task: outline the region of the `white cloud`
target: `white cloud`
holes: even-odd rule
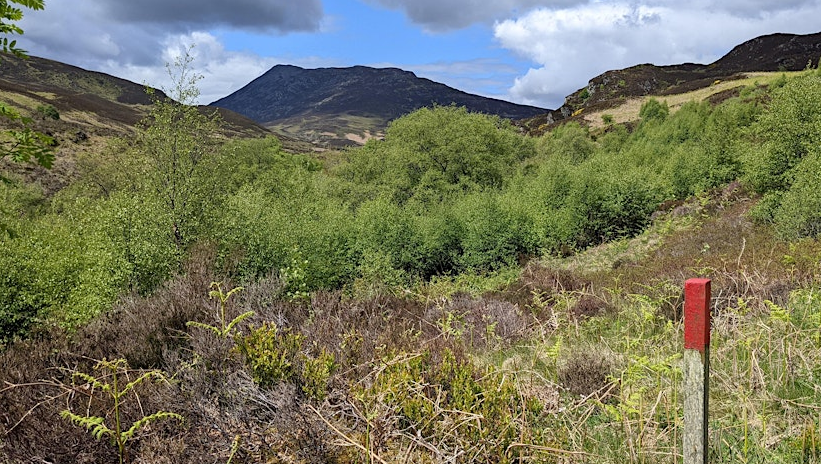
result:
[[[593,5],[608,5],[614,2],[606,0],[497,0],[493,1],[477,0],[365,0],[369,3],[376,4],[389,8],[402,10],[410,20],[431,31],[442,31],[462,28],[477,23],[490,23],[510,18],[523,17],[536,8],[558,11],[569,11]],[[643,5],[667,7],[675,10],[682,9],[700,10],[704,13],[722,12],[738,18],[756,18],[818,4],[818,0],[692,0],[686,3],[679,0],[632,0],[624,3],[631,5]]]
[[[730,11],[726,5],[715,1],[699,0],[686,4],[663,0],[642,3],[591,1],[573,7],[558,9],[540,8],[514,19],[497,22],[494,28],[495,37],[501,46],[533,62],[537,65],[515,81],[510,91],[511,100],[555,108],[562,104],[565,96],[586,85],[588,80],[608,70],[619,69],[643,63],[662,65],[692,62],[707,64],[720,58],[734,46],[760,35],[776,32],[808,33],[818,31],[814,20],[821,12],[819,1],[791,1],[789,6],[802,8],[798,10],[783,9],[785,3],[760,0],[758,6],[769,12],[754,18],[749,16],[750,10]]]
[[[172,64],[189,49],[192,58],[191,71],[203,77],[197,84],[200,91],[199,103],[206,104],[230,94],[271,68],[279,61],[274,58],[263,58],[253,54],[227,51],[217,37],[207,32],[194,32],[189,34],[170,37],[165,41],[161,54],[164,63]],[[167,66],[151,65],[124,65],[114,60],[110,60],[100,65],[100,71],[115,75],[139,83],[145,84],[168,91],[173,87]],[[175,71],[172,65],[170,71]]]
[[[51,3],[43,11],[27,12],[20,24],[26,33],[19,39],[20,45],[36,56],[42,56],[79,66],[95,68],[102,62],[109,60],[117,60],[126,65],[134,65],[161,64],[158,49],[169,32],[156,25],[114,21],[97,0],[74,0]]]
[[[713,61],[744,40],[775,32],[807,33],[818,32],[817,18],[821,17],[821,0],[586,0],[360,0],[405,12],[410,21],[429,31],[448,31],[479,23],[491,25],[497,45],[532,63],[528,72],[497,71],[465,70],[465,65],[480,63],[481,59],[400,66],[437,81],[476,93],[499,96],[499,81],[506,81],[510,100],[554,108],[562,104],[564,97],[586,84],[588,80],[605,71],[642,63],[667,64]],[[333,57],[311,56],[282,59],[226,50],[217,33],[213,29],[258,33],[260,38],[295,31],[331,32],[340,26],[339,19],[323,13],[323,0],[239,0],[232,2],[212,0],[72,0],[49,2],[45,11],[27,12],[21,24],[25,32],[18,45],[36,55],[158,86],[167,83],[164,65],[183,43],[196,42],[197,68],[206,78],[201,82],[203,103],[229,94],[278,62],[310,67],[350,65]],[[481,65],[504,62],[496,55]],[[402,55],[391,61],[402,63]]]
[[[294,31],[318,31],[324,17],[321,0],[306,0],[298,2],[287,0],[237,0],[229,2],[213,0],[145,0],[141,1],[101,0],[71,0],[49,3],[43,11],[26,11],[20,25],[26,33],[19,39],[19,44],[33,54],[81,66],[96,67],[101,61],[116,60],[127,66],[163,65],[163,58],[160,53],[167,41],[179,36],[220,27],[228,29],[282,34]]]
[[[253,31],[262,30],[279,34],[293,29],[317,29],[322,19],[321,1],[317,0],[303,2],[250,0],[235,2],[199,1],[185,15],[183,6],[192,6],[192,0],[150,0],[157,4],[151,8],[144,2],[123,2],[112,0],[73,0],[49,3],[43,11],[26,12],[20,25],[26,33],[17,40],[20,46],[31,54],[106,73],[154,87],[168,87],[170,83],[165,64],[170,63],[193,43],[194,71],[204,76],[199,83],[201,94],[200,103],[208,103],[232,93],[279,62],[276,57],[262,57],[251,53],[227,51],[216,35],[205,31],[207,26],[219,25]],[[133,18],[125,18],[136,7],[148,10]],[[303,62],[315,62],[316,58],[306,57]],[[160,8],[160,4],[168,4],[174,8]]]

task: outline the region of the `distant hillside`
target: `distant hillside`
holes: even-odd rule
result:
[[[471,111],[491,114],[510,119],[520,119],[542,114],[547,110],[469,94],[415,75],[411,72],[393,68],[380,69],[364,67],[306,69],[288,65],[277,65],[238,91],[211,104],[233,110],[282,133],[322,140],[335,145],[353,144],[383,131],[389,121],[420,108],[435,104],[464,106]]]
[[[12,99],[11,95],[15,94],[53,105],[62,113],[88,111],[114,123],[132,126],[144,115],[140,105],[150,105],[150,100],[146,94],[144,86],[102,73],[85,70],[81,68],[42,58],[32,57],[24,60],[11,55],[4,54],[0,63],[0,92],[7,93],[7,98]]]
[[[284,65],[276,66],[238,91],[213,103],[228,124],[226,135],[259,136],[274,131],[292,151],[311,150],[309,142],[323,146],[342,146],[363,143],[367,138],[382,135],[389,121],[424,106],[455,104],[476,111],[516,120],[530,133],[539,134],[557,122],[616,107],[635,97],[681,94],[713,85],[717,81],[730,81],[752,72],[804,69],[811,60],[816,66],[821,53],[821,33],[807,35],[777,34],[762,36],[743,43],[712,64],[685,64],[666,66],[646,64],[606,72],[590,80],[587,85],[567,97],[561,109],[549,110],[469,94],[398,69],[364,67],[308,69]],[[63,117],[49,128],[61,143],[74,138],[79,131],[88,137],[122,135],[132,130],[135,123],[145,116],[150,101],[143,85],[108,75],[37,57],[24,60],[4,54],[0,63],[0,99],[32,112],[40,105],[53,105]],[[70,146],[63,146],[60,151],[68,151]]]
[[[109,75],[37,57],[31,57],[24,60],[9,54],[0,54],[0,101],[9,104],[34,120],[36,129],[53,137],[56,143],[56,161],[53,169],[47,170],[28,164],[16,164],[5,161],[0,162],[0,169],[18,173],[32,180],[36,179],[49,192],[57,191],[72,180],[76,172],[76,160],[84,153],[100,153],[112,137],[126,136],[133,132],[135,125],[148,114],[151,102],[143,85]],[[202,111],[219,111],[225,122],[224,135],[231,137],[258,137],[271,133],[247,118],[231,111],[217,108]],[[37,109],[53,107],[59,116],[56,120],[42,115]],[[0,129],[9,122],[0,118]],[[163,96],[162,91],[155,91],[156,95]]]
[[[35,106],[48,104],[54,106],[65,120],[72,121],[77,125],[76,129],[103,135],[121,135],[129,130],[146,115],[151,100],[147,94],[145,85],[139,84],[103,73],[88,70],[51,60],[35,57],[23,59],[3,53],[0,63],[0,98],[33,111]],[[266,133],[265,129],[238,114],[218,109],[228,125],[228,132],[235,134],[260,135]],[[164,96],[163,91],[155,90],[155,95]]]
[[[821,55],[821,33],[801,35],[779,33],[758,37],[738,45],[723,57],[711,64],[699,64],[689,63],[665,66],[643,64],[619,70],[608,71],[590,80],[586,86],[567,96],[561,108],[522,122],[535,133],[555,122],[588,112],[602,110],[622,104],[629,98],[650,95],[665,95],[680,94],[710,86],[718,80],[724,81],[741,78],[746,73],[766,71],[796,71],[805,69],[810,61],[816,66]]]

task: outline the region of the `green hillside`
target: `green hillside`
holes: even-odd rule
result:
[[[599,117],[600,124],[565,123],[539,136],[528,136],[508,121],[450,106],[421,109],[391,122],[383,138],[341,152],[286,153],[277,139],[234,139],[220,130],[220,118],[171,101],[157,102],[134,131],[78,158],[75,173],[59,188],[45,188],[32,177],[5,170],[0,215],[0,462],[238,462],[681,463],[682,408],[681,369],[683,281],[692,277],[712,278],[714,326],[712,351],[711,462],[821,462],[821,349],[821,244],[821,70],[798,73],[738,82],[719,98],[695,97],[686,103],[647,97],[634,116]]]

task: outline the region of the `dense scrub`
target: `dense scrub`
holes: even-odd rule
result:
[[[759,119],[754,127],[756,140],[763,140],[762,149],[749,151],[746,160],[748,167],[745,178],[754,190],[764,195],[755,216],[774,224],[784,238],[817,237],[821,229],[821,196],[817,187],[821,180],[819,168],[819,148],[821,144],[821,106],[818,99],[821,95],[821,72],[816,71],[801,77],[784,82],[783,86],[773,92],[768,111]]]
[[[647,233],[544,265],[531,264],[499,281],[485,280],[479,297],[455,289],[473,286],[438,279],[411,289],[412,297],[381,294],[355,300],[339,292],[314,291],[309,299],[283,299],[284,280],[269,275],[236,291],[229,280],[216,287],[210,283],[221,278],[213,247],[194,249],[180,273],[147,296],[132,294],[118,301],[113,310],[67,337],[54,330],[15,344],[0,355],[0,371],[7,383],[0,392],[0,450],[9,461],[102,462],[117,460],[117,448],[60,418],[61,410],[113,419],[110,403],[75,375],[95,372],[96,359],[124,359],[131,380],[159,368],[168,380],[141,384],[121,403],[121,419],[128,424],[159,411],[182,414],[184,422],[157,422],[128,441],[125,451],[133,462],[505,462],[677,462],[681,438],[680,355],[682,325],[674,310],[680,306],[682,276],[703,275],[713,278],[714,303],[712,428],[715,461],[818,462],[817,429],[819,297],[813,286],[819,276],[817,243],[777,244],[770,229],[753,224],[742,215],[750,202],[743,193],[721,193],[687,205],[689,215],[664,219]]]
[[[555,462],[674,462],[681,427],[676,349],[680,331],[680,280],[697,274],[713,278],[722,354],[718,426],[727,447],[714,450],[721,459],[795,457],[817,463],[819,439],[809,405],[818,403],[816,356],[818,311],[819,160],[821,76],[810,71],[769,88],[750,88],[719,105],[694,101],[672,112],[663,101],[649,100],[636,123],[595,131],[571,122],[535,139],[504,121],[449,106],[424,109],[394,121],[384,137],[320,162],[310,155],[285,153],[275,139],[222,141],[213,134],[218,120],[169,102],[159,103],[134,140],[114,142],[104,154],[80,161],[81,178],[51,197],[22,179],[1,183],[3,232],[0,236],[0,380],[0,449],[11,463],[43,458],[56,462],[96,462],[116,459],[118,451],[59,418],[62,410],[104,415],[113,406],[86,388],[97,360],[125,359],[132,377],[163,371],[166,382],[141,384],[121,411],[128,424],[157,411],[183,414],[184,423],[156,422],[123,450],[142,462],[375,462],[509,462],[532,459]],[[741,375],[747,383],[743,412],[751,415],[756,404],[768,405],[759,422],[733,416],[734,380]],[[752,446],[752,437],[783,437],[779,445]],[[49,449],[37,448],[36,435],[53,437]],[[588,262],[622,246],[619,257]],[[207,296],[216,287],[227,312]],[[644,251],[629,256],[636,235]],[[780,407],[793,416],[773,421]]]
[[[325,168],[309,156],[284,153],[275,140],[232,141],[216,146],[217,139],[190,135],[212,130],[215,121],[179,106],[159,106],[137,141],[113,144],[107,154],[81,162],[85,172],[80,180],[48,200],[24,183],[0,185],[6,199],[2,265],[5,270],[0,295],[4,340],[25,332],[32,321],[54,321],[67,327],[75,326],[106,310],[122,290],[149,292],[177,269],[189,246],[201,240],[217,243],[223,271],[241,280],[279,273],[288,281],[288,292],[408,284],[435,276],[494,271],[546,254],[565,254],[641,232],[657,209],[740,178],[764,198],[755,217],[773,222],[784,237],[814,236],[818,230],[817,196],[813,188],[817,179],[818,75],[810,72],[769,93],[753,88],[719,105],[691,102],[671,115],[664,104],[651,99],[636,127],[613,126],[594,134],[571,122],[537,139],[526,137],[506,122],[453,107],[424,109],[393,122],[383,141],[373,140]],[[163,120],[177,120],[179,125],[150,125]],[[164,150],[165,139],[175,140],[173,151]]]

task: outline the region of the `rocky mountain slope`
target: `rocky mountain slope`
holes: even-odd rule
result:
[[[746,73],[766,71],[798,71],[806,68],[810,62],[816,67],[821,56],[821,33],[802,35],[777,33],[754,38],[735,47],[723,57],[710,64],[699,64],[689,63],[665,66],[642,64],[619,70],[611,70],[591,79],[586,86],[567,96],[562,107],[522,122],[525,126],[534,130],[585,112],[596,111],[620,105],[630,98],[649,95],[668,95],[684,93],[713,85],[717,81],[738,79]]]
[[[334,145],[353,144],[383,132],[389,121],[420,108],[435,104],[465,106],[471,111],[491,114],[510,119],[522,119],[545,113],[545,109],[469,94],[415,75],[411,72],[393,68],[380,69],[364,67],[306,69],[288,65],[277,65],[238,91],[211,104],[235,111],[279,132],[299,137],[308,137]]]
[[[0,98],[20,108],[31,111],[40,105],[52,105],[59,113],[63,121],[72,122],[76,125],[75,129],[89,134],[121,135],[127,132],[147,114],[147,109],[151,102],[144,85],[109,75],[46,59],[35,57],[21,59],[12,55],[4,54],[0,63]],[[265,129],[245,117],[227,110],[214,108],[220,112],[227,124],[227,134],[261,135],[267,133]],[[155,96],[164,97],[163,92],[155,90]]]
[[[53,168],[48,170],[29,164],[18,164],[0,159],[0,169],[16,173],[42,184],[47,192],[58,191],[75,176],[77,160],[86,154],[95,154],[104,150],[111,138],[126,136],[132,133],[136,124],[147,115],[152,102],[143,85],[102,73],[90,71],[66,64],[32,56],[25,60],[8,54],[2,54],[0,64],[0,101],[13,107],[34,120],[34,128],[53,137],[55,141],[56,160]],[[227,137],[257,137],[271,134],[268,130],[245,117],[226,109],[202,107],[203,111],[219,111],[225,123],[224,132]],[[6,119],[0,119],[0,131],[9,123]],[[156,97],[165,96],[161,91],[155,90]]]
[[[326,147],[353,145],[382,134],[389,121],[423,106],[456,104],[477,111],[517,120],[525,129],[536,135],[558,121],[618,106],[636,96],[678,94],[739,78],[744,74],[759,71],[802,70],[811,62],[816,66],[821,53],[821,33],[807,35],[777,34],[762,36],[742,43],[714,63],[661,66],[646,64],[606,72],[590,80],[587,85],[567,97],[561,108],[554,110],[525,106],[469,94],[398,69],[376,69],[362,66],[308,70],[293,66],[279,65],[233,94],[213,103],[228,124],[226,133],[243,136],[262,136],[273,130],[292,150],[303,151],[312,148],[307,142]],[[87,144],[98,136],[104,137],[125,134],[145,115],[150,101],[142,85],[108,75],[37,57],[21,60],[13,56],[3,56],[0,65],[0,99],[32,114],[39,105],[52,105],[62,117],[47,128],[63,144],[62,151],[70,150],[69,144],[75,138]]]

